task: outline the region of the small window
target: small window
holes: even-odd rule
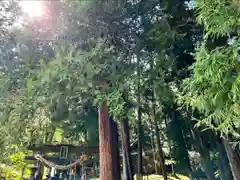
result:
[[[68,146],[62,146],[60,150],[60,159],[67,159],[68,157]]]

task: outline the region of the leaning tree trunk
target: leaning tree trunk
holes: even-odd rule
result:
[[[114,129],[112,120],[108,117],[108,108],[106,103],[104,103],[99,106],[99,140],[100,164],[100,180],[120,180],[120,175],[116,174],[119,168],[119,164],[120,163],[116,162],[118,158],[116,157],[118,149],[117,150],[118,146],[113,141],[117,140],[116,139],[116,135],[117,134],[113,135],[113,129]]]
[[[121,128],[122,144],[123,162],[123,180],[133,180],[133,176],[131,156],[130,144],[129,133],[129,128],[128,119],[126,118],[125,117],[121,123]]]
[[[231,144],[229,143],[227,139],[224,139],[224,144],[227,154],[230,164],[234,179],[235,180],[240,180],[240,152],[238,148],[233,148]]]

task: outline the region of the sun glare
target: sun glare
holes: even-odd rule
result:
[[[19,2],[20,7],[21,7],[23,12],[27,14],[32,18],[34,17],[38,17],[42,16],[43,12],[43,7],[40,0],[23,0]]]

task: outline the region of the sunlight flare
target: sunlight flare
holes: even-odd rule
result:
[[[39,17],[43,15],[43,7],[41,1],[37,0],[33,1],[35,0],[28,1],[30,0],[23,0],[19,2],[20,7],[21,7],[23,12],[27,14],[32,18],[35,17]]]

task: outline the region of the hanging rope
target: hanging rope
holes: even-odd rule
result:
[[[52,168],[59,169],[59,170],[62,169],[70,169],[74,167],[78,164],[82,164],[86,161],[88,160],[88,156],[87,155],[83,155],[79,158],[81,159],[78,159],[74,162],[68,165],[58,165],[54,163],[47,160],[40,155],[38,154],[37,153],[34,157],[41,162],[47,165]]]

